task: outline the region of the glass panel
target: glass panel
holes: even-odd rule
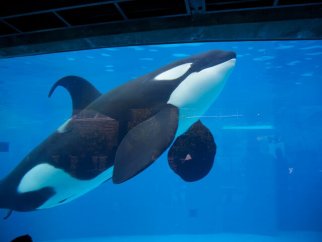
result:
[[[104,241],[104,237],[112,241],[282,241],[322,241],[322,150],[322,79],[321,75],[322,41],[268,41],[263,42],[200,43],[109,48],[5,59],[0,59],[0,162],[0,203],[2,216],[9,218],[0,221],[0,241],[8,241],[27,233],[36,241],[79,241]],[[4,210],[40,210],[8,213]],[[223,50],[227,52],[208,52],[212,50]],[[57,87],[48,94],[58,80]],[[233,52],[237,54],[235,65]]]

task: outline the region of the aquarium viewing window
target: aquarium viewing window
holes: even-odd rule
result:
[[[5,220],[0,220],[0,241],[10,241],[27,233],[36,241],[222,241],[285,241],[322,242],[322,162],[321,158],[322,130],[322,79],[320,74],[322,59],[322,40],[258,41],[205,42],[132,46],[83,50],[0,59],[0,161],[0,210]]]
[[[44,2],[36,0],[24,1],[13,0],[0,2],[0,57],[11,57],[99,48],[155,44],[218,41],[290,40],[290,39],[303,40],[322,39],[322,16],[321,12],[322,2],[318,0],[233,0],[229,1],[221,0],[164,0],[160,1],[126,0],[75,0],[71,1],[51,0]]]

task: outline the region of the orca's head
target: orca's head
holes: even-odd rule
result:
[[[203,71],[209,68],[212,68],[222,64],[228,68],[234,66],[236,60],[236,56],[235,52],[227,51],[216,50],[212,50],[201,54],[188,57],[189,58],[182,59],[166,66],[153,73],[154,76],[153,81],[177,81],[181,82],[188,76],[193,73],[198,73]]]
[[[221,65],[226,67],[224,68],[228,68],[231,69],[234,65],[236,61],[236,53],[231,51],[212,50],[208,52],[188,58],[187,57],[187,61],[192,61],[192,65],[190,69],[190,73],[197,72],[201,72],[209,68],[216,68],[214,67]]]
[[[227,79],[235,65],[236,59],[236,53],[228,51],[213,50],[199,55],[192,56],[188,58],[181,60],[159,69],[153,79],[154,82],[173,83],[172,89],[167,103],[175,106],[179,108],[181,118],[192,117],[196,117],[202,115],[216,99],[222,90]],[[184,125],[179,125],[180,132],[188,128],[191,122],[188,122]]]
[[[153,82],[171,82],[175,83],[175,87],[168,102],[180,107],[188,103],[187,97],[192,102],[200,98],[204,99],[205,95],[212,95],[215,99],[221,91],[226,80],[235,65],[236,59],[236,53],[229,51],[213,50],[208,52],[186,58],[173,63],[164,67],[153,73],[154,75]]]
[[[172,92],[168,101],[168,103],[172,104],[181,109],[194,109],[199,110],[199,113],[206,111],[213,101],[217,98],[221,91],[236,62],[236,55],[234,52],[214,50],[202,54],[193,56],[174,63],[166,67],[167,69],[157,75],[154,79],[156,81],[176,81],[178,84]]]

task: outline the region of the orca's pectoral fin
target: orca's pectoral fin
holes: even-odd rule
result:
[[[158,113],[131,129],[122,140],[116,153],[112,181],[117,184],[121,183],[133,177],[142,171],[150,165],[164,152],[174,139],[178,124],[178,109],[172,105],[167,105],[158,112]]]
[[[89,104],[99,97],[101,94],[95,87],[86,80],[80,77],[76,76],[66,76],[57,81],[52,87],[48,95],[50,97],[58,86],[61,86],[67,89],[72,99],[73,111],[73,115],[77,114],[79,111],[83,109]]]
[[[183,180],[190,182],[196,181],[201,179],[207,175],[211,169],[213,165],[216,152],[216,145],[213,137],[211,133],[208,128],[203,125],[200,121],[197,121],[183,134],[177,138],[168,153],[168,159],[169,165],[173,171],[179,175]]]

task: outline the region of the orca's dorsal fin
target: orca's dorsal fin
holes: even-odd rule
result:
[[[76,76],[66,76],[57,81],[52,87],[48,95],[50,98],[57,86],[61,86],[65,88],[69,93],[72,99],[73,111],[73,115],[77,114],[78,113],[88,105],[100,96],[101,94],[93,85],[86,80],[80,77]]]

